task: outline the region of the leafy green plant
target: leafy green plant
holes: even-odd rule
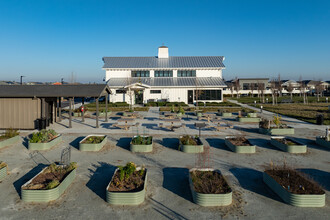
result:
[[[88,144],[96,144],[100,143],[104,140],[105,136],[91,136],[89,137],[83,141],[83,143]]]
[[[130,162],[125,165],[127,166],[121,167],[123,166],[119,166],[119,169],[120,181],[122,181],[126,178],[127,179],[134,173],[136,169],[136,165],[132,162]]]
[[[174,113],[175,111],[174,105],[172,105],[171,108],[171,112]]]
[[[48,184],[46,187],[46,189],[53,189],[57,187],[60,183],[59,180],[55,179],[53,180],[49,183]]]
[[[180,138],[180,143],[183,145],[195,145],[199,144],[197,143],[197,139],[198,137],[196,138],[195,136],[195,138],[188,135],[186,135],[181,137]]]
[[[32,136],[29,141],[31,143],[46,143],[52,140],[58,136],[58,133],[57,133],[52,129],[47,130],[45,129],[38,132],[33,133]]]
[[[185,112],[184,108],[180,105],[179,108],[178,113],[181,113],[183,116],[185,113]]]
[[[1,169],[7,166],[8,165],[4,162],[0,161],[0,169]]]
[[[135,145],[148,145],[152,144],[152,136],[144,136],[139,135],[135,136],[132,140],[132,144]]]

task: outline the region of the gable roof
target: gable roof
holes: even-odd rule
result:
[[[82,84],[78,85],[0,85],[0,98],[7,98],[12,97],[10,98],[23,97],[21,98],[30,97],[54,97],[99,97],[111,93],[110,88],[105,84]]]
[[[149,86],[154,87],[200,87],[227,87],[221,77],[140,77],[133,77],[129,78],[129,80],[126,78],[109,78],[108,83],[109,87],[124,87],[128,85],[129,84],[134,84],[138,83]]]
[[[166,69],[179,68],[177,69],[184,68],[213,68],[217,69],[225,67],[223,63],[224,57],[222,56],[192,56],[178,57],[172,56],[168,58],[164,58],[160,59],[156,57],[103,57],[104,64],[103,68],[114,69]]]

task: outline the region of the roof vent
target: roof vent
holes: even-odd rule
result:
[[[169,56],[168,47],[164,46],[160,46],[158,49],[158,58],[169,58]]]

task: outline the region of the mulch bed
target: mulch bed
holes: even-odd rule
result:
[[[120,174],[119,169],[115,174],[112,180],[108,189],[108,191],[113,192],[137,192],[143,190],[144,186],[146,172],[146,170],[142,176],[139,173],[139,171],[134,171],[132,175],[128,178],[125,177],[123,181],[120,181]]]
[[[199,193],[208,194],[224,194],[232,192],[231,188],[230,187],[224,178],[219,172],[213,171],[200,171],[196,170],[198,171],[194,171],[190,172],[195,191]]]
[[[40,189],[38,190],[46,189],[47,185],[54,180],[58,180],[61,183],[65,178],[71,171],[67,172],[63,170],[62,172],[57,171],[53,172],[49,172],[49,171],[50,170],[46,169],[32,180],[28,185],[23,188],[24,189],[28,189],[32,190],[33,189]]]
[[[226,139],[229,140],[233,145],[238,146],[252,146],[252,144],[244,137],[236,137],[234,138],[230,138]]]
[[[270,176],[278,183],[289,192],[295,194],[311,194],[320,195],[325,193],[317,184],[309,180],[301,174],[295,170],[287,169],[281,169],[279,170],[266,170],[265,172]]]

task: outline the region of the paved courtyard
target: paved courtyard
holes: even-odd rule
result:
[[[234,199],[231,206],[216,208],[206,208],[197,206],[193,203],[188,183],[188,169],[196,166],[197,155],[184,153],[177,150],[179,136],[185,134],[194,135],[199,133],[193,125],[196,121],[196,117],[192,116],[182,119],[187,126],[173,132],[158,128],[159,121],[158,113],[154,108],[147,112],[143,112],[144,119],[138,120],[140,127],[126,131],[111,127],[116,120],[117,115],[112,114],[109,123],[100,118],[100,128],[94,128],[96,119],[88,118],[84,124],[79,117],[73,120],[73,128],[69,130],[67,119],[50,127],[63,135],[63,142],[49,150],[42,152],[43,157],[39,155],[32,160],[27,145],[26,136],[32,132],[21,132],[22,141],[14,145],[0,150],[0,160],[7,162],[11,174],[0,184],[0,219],[149,219],[219,219],[223,218],[232,219],[328,219],[330,215],[330,151],[314,144],[315,136],[324,134],[325,128],[291,119],[285,118],[290,125],[296,128],[295,138],[308,145],[308,152],[302,155],[285,153],[269,145],[270,136],[257,133],[257,124],[238,123],[232,118],[224,119],[234,125],[233,129],[224,130],[219,132],[209,129],[202,130],[202,140],[204,144],[210,146],[210,164],[215,168],[220,169],[227,179],[234,192]],[[298,208],[286,204],[262,182],[262,172],[271,161],[279,165],[285,161],[290,166],[308,174],[326,190],[326,206],[321,208]],[[59,161],[61,152],[67,146],[72,146],[72,161],[78,161],[77,175],[74,182],[60,199],[49,204],[28,204],[20,201],[20,187],[42,169],[43,165],[49,162]],[[148,171],[147,195],[144,203],[136,207],[110,206],[105,201],[105,190],[117,165],[123,165],[130,161],[140,165],[145,165]],[[229,135],[240,134],[244,134],[253,144],[257,145],[257,152],[251,155],[237,154],[230,151],[224,144],[224,138]],[[108,144],[99,152],[81,152],[77,149],[79,141],[87,134],[108,134]],[[129,144],[131,137],[137,133],[154,135],[154,149],[152,153],[133,153],[129,151]]]

